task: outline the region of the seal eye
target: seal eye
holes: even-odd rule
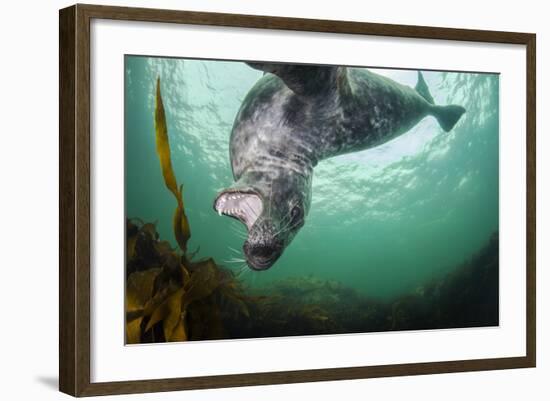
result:
[[[294,206],[292,210],[291,211],[292,226],[294,227],[295,225],[299,224],[302,219],[303,215],[303,213],[302,209],[298,206]]]

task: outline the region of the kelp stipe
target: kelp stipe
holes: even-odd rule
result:
[[[189,224],[184,208],[182,193],[183,185],[178,188],[177,181],[174,174],[171,161],[170,149],[166,119],[164,107],[162,99],[160,84],[160,77],[157,78],[155,110],[155,118],[156,148],[160,163],[166,187],[174,194],[177,204],[173,219],[173,228],[176,241],[185,254],[187,247],[187,242],[191,236]]]

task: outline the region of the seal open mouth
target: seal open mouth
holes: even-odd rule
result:
[[[260,196],[256,193],[251,191],[229,190],[223,192],[219,195],[214,203],[214,208],[220,216],[223,214],[234,218],[244,223],[249,231],[263,211],[263,203]]]
[[[238,190],[232,189],[223,191],[217,198],[214,203],[214,209],[220,215],[224,215],[235,218],[244,224],[247,228],[249,233],[248,237],[243,246],[243,250],[248,266],[253,270],[265,270],[271,267],[281,254],[283,249],[282,244],[273,236],[272,221],[264,219],[258,223],[259,216],[263,213],[263,200],[257,192],[250,190]]]

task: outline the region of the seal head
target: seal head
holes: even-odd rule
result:
[[[303,225],[310,204],[311,184],[311,179],[295,173],[293,174],[281,169],[268,172],[256,173],[247,173],[232,187],[221,192],[217,197],[214,203],[214,209],[221,215],[225,215],[236,219],[245,225],[248,231],[248,236],[242,248],[249,267],[255,270],[266,270],[275,263]]]

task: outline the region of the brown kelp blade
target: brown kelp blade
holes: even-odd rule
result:
[[[156,147],[166,187],[173,193],[177,201],[177,207],[173,219],[173,227],[176,240],[180,248],[185,252],[187,243],[191,235],[188,220],[185,212],[182,194],[182,187],[178,187],[176,179],[173,170],[171,161],[169,140],[164,107],[161,94],[160,83],[160,78],[157,79],[155,115]]]

